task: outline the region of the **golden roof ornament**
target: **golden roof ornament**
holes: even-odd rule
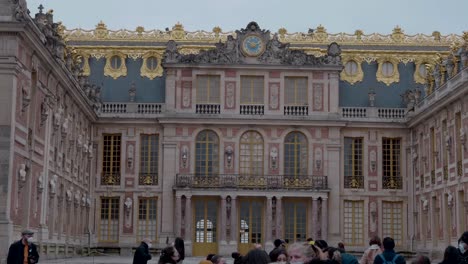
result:
[[[286,28],[283,27],[279,29],[278,32],[280,36],[280,38],[284,38],[285,37],[283,36],[287,34],[287,32]]]
[[[357,40],[362,40],[362,37],[364,34],[362,30],[358,29],[359,30],[356,30],[354,34],[355,34]]]
[[[464,43],[468,43],[468,31],[464,31],[462,37],[462,39],[466,42]]]
[[[438,31],[434,31],[432,32],[432,36],[433,36],[435,41],[440,42],[441,40],[441,33]]]
[[[177,40],[183,39],[185,35],[185,33],[183,25],[179,22],[177,22],[172,28],[172,30],[171,35],[172,39]]]
[[[57,32],[63,39],[64,37],[66,28],[62,23],[60,20],[58,23],[57,21]]]
[[[140,36],[141,37],[144,31],[144,27],[140,26],[137,26],[136,29],[136,31],[139,37]]]
[[[215,38],[218,39],[220,34],[222,31],[222,29],[218,26],[217,26],[213,28],[212,31],[215,35]]]
[[[320,24],[316,29],[315,33],[314,34],[314,39],[315,39],[320,42],[323,42],[327,40],[328,36],[327,32],[326,31],[325,27],[324,27]]]
[[[103,39],[107,37],[109,32],[105,23],[101,20],[96,26],[95,31],[96,37],[100,39]]]
[[[394,42],[403,42],[405,36],[402,29],[397,25],[393,30],[392,33],[391,37]]]

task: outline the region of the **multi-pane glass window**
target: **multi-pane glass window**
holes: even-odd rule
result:
[[[306,241],[307,227],[307,203],[303,202],[287,201],[284,204],[284,238],[289,240],[291,242],[302,242]]]
[[[139,185],[158,185],[158,173],[159,169],[158,165],[159,157],[159,135],[155,134],[141,134],[140,159],[140,170]]]
[[[345,188],[364,188],[363,173],[363,138],[358,138],[344,137],[344,164]]]
[[[263,139],[261,135],[257,132],[253,131],[247,131],[241,136],[240,143],[240,174],[247,175],[256,175],[263,176]]]
[[[197,83],[196,92],[197,90],[196,102],[199,104],[216,104],[220,103],[220,76],[216,75],[197,75]]]
[[[197,136],[196,141],[196,154],[195,171],[198,176],[207,176],[217,174],[219,173],[219,140],[217,134],[210,130],[205,130],[200,132]]]
[[[101,184],[106,185],[120,185],[121,160],[121,134],[105,134],[103,141],[103,152],[102,175]]]
[[[218,205],[216,201],[210,200],[209,201],[203,200],[195,200],[195,243],[217,243],[217,211]]]
[[[291,132],[286,136],[284,146],[284,174],[287,176],[292,176],[307,175],[308,163],[308,150],[306,137],[302,133],[298,132]]]
[[[263,211],[263,203],[260,201],[241,201],[240,206],[240,240],[240,244],[253,244],[257,243],[259,244],[263,243],[262,228],[264,222],[262,213]]]
[[[303,106],[307,104],[308,100],[307,89],[307,77],[286,77],[284,81],[285,81],[284,85],[285,85],[284,95],[285,105]]]
[[[241,76],[241,95],[240,104],[264,104],[264,76]]]
[[[137,234],[137,241],[141,241],[145,238],[149,238],[156,241],[157,233],[157,197],[152,197],[148,198],[139,198],[138,224],[137,229],[138,227]]]
[[[401,245],[403,236],[403,202],[385,202],[385,200],[382,204],[383,213],[382,220],[382,229],[383,237],[392,237],[397,245]]]
[[[402,189],[402,179],[400,170],[401,162],[401,139],[397,138],[383,138],[382,147],[383,186],[384,189]]]
[[[99,236],[99,240],[102,242],[117,242],[119,238],[119,197],[101,197],[101,206]]]
[[[364,201],[356,201],[344,200],[344,241],[347,245],[351,245],[355,246],[364,244]]]

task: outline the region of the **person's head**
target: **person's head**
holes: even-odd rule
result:
[[[428,257],[421,255],[417,256],[412,262],[412,264],[431,264],[430,259]]]
[[[339,263],[343,262],[342,261],[340,249],[332,247],[329,247],[324,250],[324,252],[327,260],[333,260]]]
[[[21,234],[22,241],[25,243],[32,243],[34,234],[34,232],[30,230],[23,230]]]
[[[444,253],[444,263],[457,263],[459,254],[456,247],[452,246],[449,245],[445,250]]]
[[[235,259],[241,258],[243,256],[238,252],[233,252],[231,255],[232,258]]]
[[[213,257],[214,255],[215,257],[215,254],[211,254],[211,253],[207,255],[206,260],[210,260],[211,261]]]
[[[280,239],[275,239],[274,241],[274,245],[276,248],[281,246],[283,245],[284,247],[284,241]]]
[[[270,259],[268,255],[264,250],[258,249],[251,249],[247,254],[245,260],[246,258],[246,264],[265,264],[270,263]]]
[[[289,259],[290,263],[302,262],[306,262],[311,260],[316,257],[318,257],[317,252],[313,250],[313,246],[312,246],[308,244],[298,243],[294,243],[290,245],[289,246],[287,252]]]
[[[395,246],[395,244],[394,240],[390,237],[385,237],[383,240],[383,246],[385,250],[393,250]]]
[[[278,253],[278,255],[276,261],[277,262],[287,262],[288,260],[288,255],[286,251],[287,250],[281,249]]]
[[[344,253],[345,252],[345,248],[344,243],[340,242],[338,244],[338,249],[341,250],[339,251]]]
[[[175,248],[174,246],[168,246],[161,251],[161,255],[158,263],[162,264],[163,263],[171,263],[176,264],[180,257],[178,252]]]
[[[181,261],[182,260],[185,258],[185,251],[184,240],[182,238],[178,237],[177,236],[174,242],[174,246],[179,253]]]
[[[316,240],[314,244],[316,246],[322,250],[322,251],[327,248],[328,248],[328,243],[324,240]]]
[[[465,231],[461,236],[458,241],[458,246],[461,253],[464,254],[468,249],[468,231]]]
[[[211,262],[214,264],[226,264],[226,262],[224,258],[222,256],[218,255],[213,255],[211,259]]]
[[[380,248],[382,245],[381,240],[379,236],[372,236],[369,242],[370,247],[372,245],[378,245]]]
[[[148,247],[149,248],[153,247],[152,246],[152,240],[148,238],[146,238],[142,240],[142,243],[145,243]]]

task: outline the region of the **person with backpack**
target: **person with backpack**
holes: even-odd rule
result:
[[[376,256],[373,263],[376,264],[406,264],[404,257],[398,254],[394,251],[395,244],[394,240],[390,237],[385,237],[383,240],[383,247],[384,249],[383,253]]]

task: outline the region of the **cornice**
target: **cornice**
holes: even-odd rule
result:
[[[315,29],[305,32],[299,32],[289,33],[285,28],[281,28],[276,32],[270,35],[278,34],[280,42],[295,44],[327,44],[332,42],[336,42],[340,45],[393,45],[397,46],[401,45],[420,46],[448,46],[456,42],[462,42],[463,38],[467,38],[468,32],[463,35],[454,34],[442,35],[438,31],[434,31],[431,35],[421,34],[408,35],[398,26],[393,29],[392,33],[388,34],[374,33],[366,34],[361,30],[356,30],[353,34],[347,33],[328,33],[323,26],[319,26]],[[111,30],[101,21],[94,29],[88,30],[79,28],[75,29],[63,29],[63,36],[69,41],[121,41],[138,42],[142,41],[161,42],[166,42],[173,39],[179,43],[188,42],[202,42],[209,43],[226,42],[227,36],[231,35],[236,38],[236,32],[232,31],[222,32],[221,27],[215,27],[210,31],[199,30],[191,32],[185,31],[183,25],[178,23],[170,29],[162,30],[157,29],[147,30],[140,26],[133,30],[124,29],[116,30]]]

